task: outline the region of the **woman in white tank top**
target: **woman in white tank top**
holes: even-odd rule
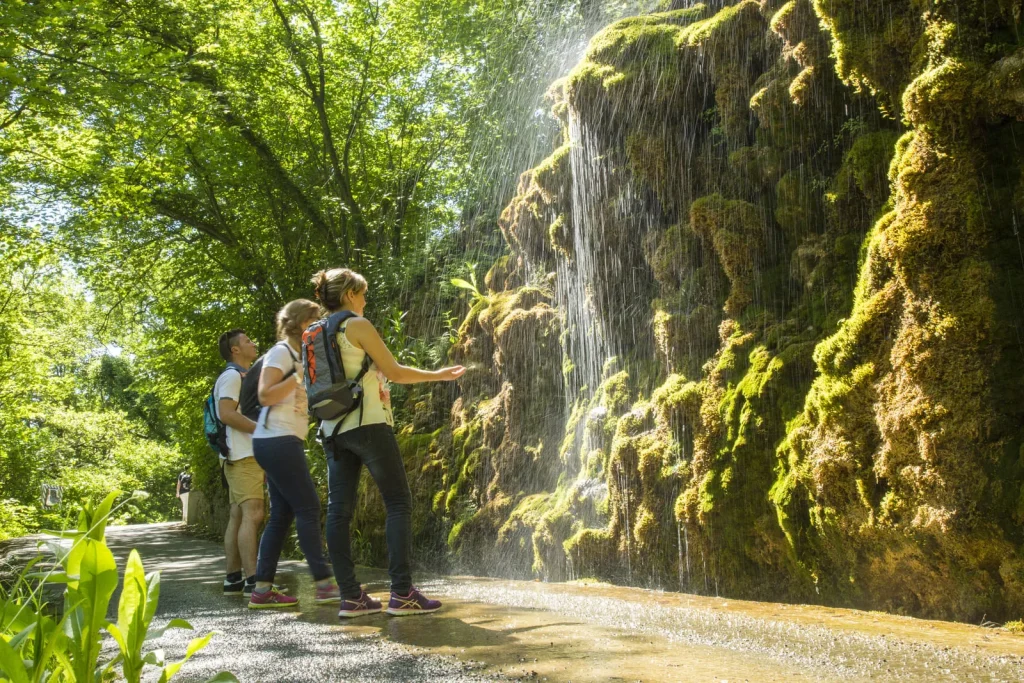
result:
[[[329,314],[347,310],[354,314],[339,329],[337,342],[346,377],[356,378],[367,355],[372,362],[362,380],[363,395],[362,406],[340,420],[326,421],[320,426],[328,464],[329,499],[326,532],[328,549],[342,599],[339,617],[352,617],[381,611],[381,603],[366,594],[356,578],[351,553],[349,529],[355,506],[361,469],[365,464],[379,489],[387,510],[386,525],[391,591],[387,612],[396,615],[421,614],[435,611],[441,607],[440,602],[426,598],[413,587],[410,568],[412,500],[404,466],[394,432],[389,383],[409,384],[420,382],[455,380],[463,374],[465,368],[458,366],[429,371],[399,365],[372,324],[363,317],[368,286],[363,276],[348,269],[337,268],[317,273],[313,278],[317,299]]]

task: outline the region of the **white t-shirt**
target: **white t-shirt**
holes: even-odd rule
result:
[[[286,342],[280,342],[270,349],[263,359],[263,371],[270,367],[279,369],[283,374],[293,373],[289,379],[295,383],[295,390],[279,404],[262,408],[253,438],[260,439],[287,436],[296,436],[304,441],[307,437],[309,422],[307,411],[307,399],[302,377],[302,369],[298,359],[298,352],[290,348]]]
[[[214,390],[215,404],[218,419],[220,419],[220,401],[224,398],[238,402],[240,397],[241,381],[241,374],[235,368],[227,368],[217,379]],[[233,462],[253,456],[252,435],[234,428],[226,424],[226,440],[229,452],[229,460]]]

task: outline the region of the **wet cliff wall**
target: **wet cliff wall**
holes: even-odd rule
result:
[[[750,598],[805,600],[952,618],[1019,618],[1024,610],[1024,385],[1024,259],[1017,228],[1024,207],[1021,0],[748,0],[677,7],[612,24],[592,40],[585,59],[550,91],[552,109],[563,125],[562,145],[526,174],[500,222],[510,253],[495,263],[463,326],[452,359],[470,367],[446,425],[426,435],[422,423],[403,434],[418,495],[418,544],[443,549],[466,571],[555,579],[585,577]]]

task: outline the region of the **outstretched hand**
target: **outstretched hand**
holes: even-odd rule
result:
[[[460,377],[465,371],[465,367],[460,365],[440,369],[437,372],[438,381],[451,381]]]

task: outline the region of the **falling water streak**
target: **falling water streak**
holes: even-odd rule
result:
[[[559,259],[556,292],[556,296],[565,319],[565,353],[575,366],[570,378],[567,394],[567,403],[571,405],[585,386],[590,398],[600,383],[603,363],[610,355],[607,330],[595,307],[594,284],[600,274],[595,258],[599,246],[596,241],[604,231],[597,199],[606,195],[606,175],[600,163],[595,138],[588,133],[576,113],[570,108],[568,115],[570,149],[573,250],[572,260]]]
[[[682,528],[682,524],[677,519],[677,537],[678,559],[678,581],[680,588],[684,587],[683,576],[683,551]]]
[[[708,572],[707,574],[706,558],[703,547],[701,547],[701,553],[702,567],[704,582],[704,586],[705,594],[709,594]]]
[[[687,527],[683,526],[684,541],[685,545],[685,551],[686,587],[689,588],[691,581],[691,573],[688,538],[688,531]]]
[[[626,487],[625,474],[619,474],[619,481],[620,490],[624,492],[623,500],[625,523],[625,550],[627,569],[627,582],[632,582],[631,551],[631,538],[630,517],[628,488]]]

